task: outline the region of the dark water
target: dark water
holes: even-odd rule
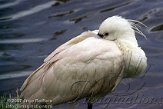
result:
[[[109,97],[114,96],[115,97],[118,92],[120,96],[127,97],[138,96],[139,100],[144,98],[146,100],[153,98],[157,102],[129,103],[107,103],[109,109],[162,109],[163,107],[163,47],[163,0],[56,0],[10,0],[0,0],[0,95],[10,93],[14,93],[16,89],[20,87],[27,76],[28,75],[41,64],[44,58],[57,47],[77,35],[86,30],[92,30],[97,29],[101,22],[105,19],[110,16],[116,15],[120,15],[126,18],[138,20],[142,22],[148,26],[148,30],[142,27],[142,31],[147,35],[148,39],[149,40],[145,40],[142,36],[137,35],[137,38],[140,45],[145,51],[148,57],[149,69],[145,75],[139,78],[123,80],[114,93],[114,94],[107,96]],[[99,102],[95,105],[94,109],[100,109],[105,107],[106,103]],[[86,108],[86,104],[81,103],[77,105],[78,109]],[[67,105],[61,105],[61,108],[65,108]]]

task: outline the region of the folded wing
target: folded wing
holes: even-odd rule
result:
[[[122,76],[124,66],[122,53],[121,52],[114,42],[101,39],[98,39],[94,33],[90,32],[86,32],[64,44],[58,48],[51,54],[45,59],[44,64],[40,67],[28,77],[21,88],[22,93],[21,97],[28,99],[49,99],[53,100],[53,104],[57,104],[80,99],[86,97],[90,98],[93,96],[97,97],[102,96],[112,91],[122,78],[118,76]]]

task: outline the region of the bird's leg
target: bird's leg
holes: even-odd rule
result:
[[[87,103],[88,106],[87,109],[92,109],[92,105],[93,107],[92,103]]]

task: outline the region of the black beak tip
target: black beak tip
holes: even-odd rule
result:
[[[102,38],[103,38],[103,35],[99,33],[98,32],[98,36]]]

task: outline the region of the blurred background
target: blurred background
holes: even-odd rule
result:
[[[93,109],[101,109],[105,107],[106,109],[162,109],[163,107],[163,38],[163,0],[0,0],[0,95],[14,94],[17,88],[21,88],[20,87],[29,74],[42,64],[45,57],[60,45],[84,31],[97,29],[102,21],[108,17],[115,15],[119,15],[124,17],[128,19],[134,19],[142,22],[149,27],[140,29],[144,32],[148,39],[147,41],[141,36],[137,34],[137,37],[139,44],[146,53],[147,54],[149,67],[144,75],[138,78],[132,79],[124,79],[113,94],[107,95],[114,98],[118,93],[120,96],[131,97],[139,96],[139,100],[143,98],[147,101],[152,98],[158,102],[145,103],[147,102],[139,103],[107,103],[108,104],[107,108],[105,103],[96,103]],[[86,104],[85,105],[82,101],[77,105],[77,109],[81,109],[86,108]],[[60,106],[62,107],[66,107],[66,103]]]

